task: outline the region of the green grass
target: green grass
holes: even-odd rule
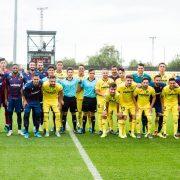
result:
[[[151,140],[144,138],[140,140],[128,138],[123,140],[114,135],[110,135],[106,138],[102,139],[96,134],[92,135],[87,132],[85,135],[77,135],[78,138],[93,162],[104,179],[179,179],[180,175],[180,140],[175,140],[172,136],[172,122],[169,120],[168,128],[170,136],[166,139],[155,138]],[[43,138],[39,139],[35,138],[31,135],[31,139],[27,140],[20,136],[20,138],[16,133],[11,137],[6,137],[6,134],[2,132],[4,120],[1,120],[0,125],[0,152],[1,156],[0,163],[0,179],[54,179],[92,179],[92,177],[86,166],[80,156],[68,133],[64,135],[59,139],[52,135],[48,138]]]

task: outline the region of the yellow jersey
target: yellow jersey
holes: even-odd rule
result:
[[[119,78],[115,80],[115,82],[117,86],[117,87],[122,85],[125,81],[125,79],[123,79]]]
[[[81,91],[76,93],[76,97],[78,100],[82,100],[83,98],[83,92],[84,94],[83,88]],[[86,76],[79,77],[81,76],[77,76],[78,81],[79,80],[83,80],[85,77]]]
[[[104,100],[104,104],[106,107],[106,103],[109,103],[109,106],[112,106],[110,107],[115,106],[119,103],[119,93],[116,92],[114,96],[110,95],[110,93],[107,93]]]
[[[47,81],[45,82],[44,82],[42,87],[43,97],[43,101],[47,101],[55,103],[58,102],[58,96],[59,92],[63,90],[63,89],[62,85],[56,83],[55,87],[51,87],[48,81]]]
[[[55,77],[61,80],[65,78],[66,76],[65,72],[63,71],[59,73],[59,71],[58,73],[56,69],[54,74],[55,76]]]
[[[137,103],[140,108],[143,108],[150,107],[150,99],[151,95],[153,98],[156,94],[154,88],[153,88],[149,86],[147,87],[149,88],[145,89],[141,87],[142,88],[136,88],[134,91],[133,95],[136,96],[137,96]]]
[[[134,106],[133,95],[133,93],[136,88],[136,83],[134,83],[130,86],[126,86],[124,82],[122,85],[117,88],[117,91],[120,95],[120,105],[123,106]]]
[[[109,84],[115,81],[112,80],[114,79],[108,78],[107,80],[101,79],[98,80],[95,86],[95,90],[99,90],[101,94],[102,93],[104,95],[106,95],[108,92],[109,88]],[[97,101],[100,101],[104,99],[104,97],[99,95],[97,95]]]
[[[155,76],[156,75],[160,75],[161,77],[161,82],[166,84],[167,85],[170,78],[174,78],[174,75],[170,73],[169,74],[167,73],[162,74],[158,73],[153,75],[153,81]]]
[[[170,89],[169,85],[167,86],[165,86],[162,91],[162,94],[161,94],[164,99],[164,105],[167,106],[177,106],[178,104],[178,95],[180,95],[180,87],[174,88],[175,89]]]

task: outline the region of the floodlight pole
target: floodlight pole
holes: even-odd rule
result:
[[[40,30],[43,31],[43,27],[44,23],[43,25],[44,21],[44,10],[47,10],[49,8],[47,7],[41,7],[36,9],[40,11]],[[42,48],[43,44],[43,38],[41,35],[40,40],[40,45]]]
[[[156,37],[154,36],[150,37],[149,37],[152,41],[152,50],[151,63],[153,66],[154,60],[154,44]]]
[[[17,8],[18,0],[15,0],[14,9],[14,34],[13,49],[13,63],[16,63],[16,58],[17,54],[16,56],[17,52]]]

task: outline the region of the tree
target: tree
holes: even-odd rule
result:
[[[75,67],[76,65],[76,60],[73,58],[68,58],[66,57],[62,59],[63,65],[65,68],[71,67]]]
[[[103,67],[108,68],[112,66],[112,65],[116,65],[117,66],[122,64],[122,60],[120,60],[119,55],[119,51],[115,49],[115,46],[111,45],[107,45],[103,46],[100,50],[99,53],[96,54],[96,55],[88,57],[88,65],[91,67],[97,67],[101,68]]]
[[[177,70],[175,69],[179,70],[180,68],[180,55],[177,55],[174,60],[172,60],[169,64],[168,62],[168,66],[167,64],[168,68],[173,69]]]
[[[139,62],[135,59],[134,59],[130,61],[129,64],[129,68],[133,68],[137,67],[137,66]]]

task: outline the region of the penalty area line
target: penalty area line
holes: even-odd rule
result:
[[[70,136],[72,139],[80,154],[88,169],[92,175],[94,179],[98,180],[102,180],[102,178],[96,167],[95,167],[90,158],[86,152],[82,145],[76,136],[72,131],[72,130],[67,122],[67,127],[69,131]]]

